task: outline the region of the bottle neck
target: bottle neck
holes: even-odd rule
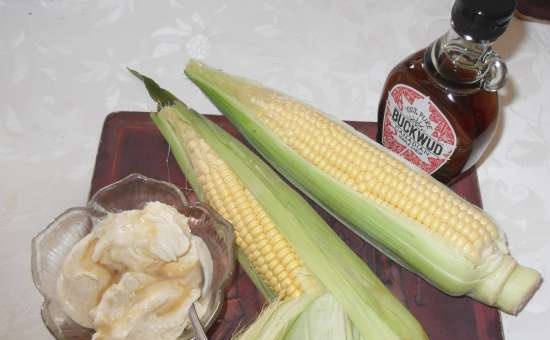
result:
[[[425,61],[428,69],[432,74],[443,86],[456,89],[471,90],[484,89],[490,91],[496,91],[504,85],[506,70],[505,66],[498,55],[493,50],[490,42],[476,42],[467,40],[460,36],[452,28],[449,31],[437,40],[426,50]]]

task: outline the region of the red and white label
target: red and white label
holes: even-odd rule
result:
[[[457,140],[455,132],[448,120],[435,104],[429,98],[412,87],[402,84],[398,84],[390,90],[386,104],[383,121],[382,140],[383,145],[428,173],[432,174],[445,164],[456,148]]]

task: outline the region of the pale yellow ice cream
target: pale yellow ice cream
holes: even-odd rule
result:
[[[75,245],[65,260],[58,282],[58,296],[64,310],[77,324],[96,329],[93,340],[147,340],[151,339],[168,340],[176,339],[188,324],[187,311],[195,301],[199,315],[204,313],[207,302],[206,297],[210,286],[213,267],[210,254],[202,239],[191,234],[185,217],[172,207],[158,202],[150,202],[141,210],[131,210],[109,215],[102,219],[90,234]]]

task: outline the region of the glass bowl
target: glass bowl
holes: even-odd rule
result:
[[[99,220],[107,214],[132,209],[142,209],[148,201],[158,201],[173,206],[181,213],[188,217],[188,222],[192,233],[202,238],[208,247],[213,260],[213,272],[210,302],[200,322],[206,331],[218,315],[222,306],[224,290],[235,269],[234,236],[231,225],[209,207],[202,203],[189,204],[179,189],[170,183],[149,178],[139,174],[131,174],[125,178],[101,189],[91,198],[86,207],[78,207],[70,208],[60,215],[43,230],[32,239],[31,271],[35,285],[44,298],[41,313],[45,325],[56,339],[90,339],[94,331],[83,327],[72,321],[63,311],[57,297],[56,282],[64,259],[74,245],[91,231]],[[192,329],[188,326],[178,339],[190,339],[194,337]]]

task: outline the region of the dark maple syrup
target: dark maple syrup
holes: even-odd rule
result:
[[[491,42],[504,31],[515,7],[515,0],[481,0],[475,1],[457,0],[453,8],[452,23],[453,28],[427,48],[417,52],[402,61],[388,75],[379,104],[378,115],[379,127],[377,137],[379,142],[444,183],[448,183],[477,162],[487,147],[495,130],[499,114],[497,89],[503,86],[506,73],[505,65],[491,48]],[[497,8],[493,8],[498,1]]]

